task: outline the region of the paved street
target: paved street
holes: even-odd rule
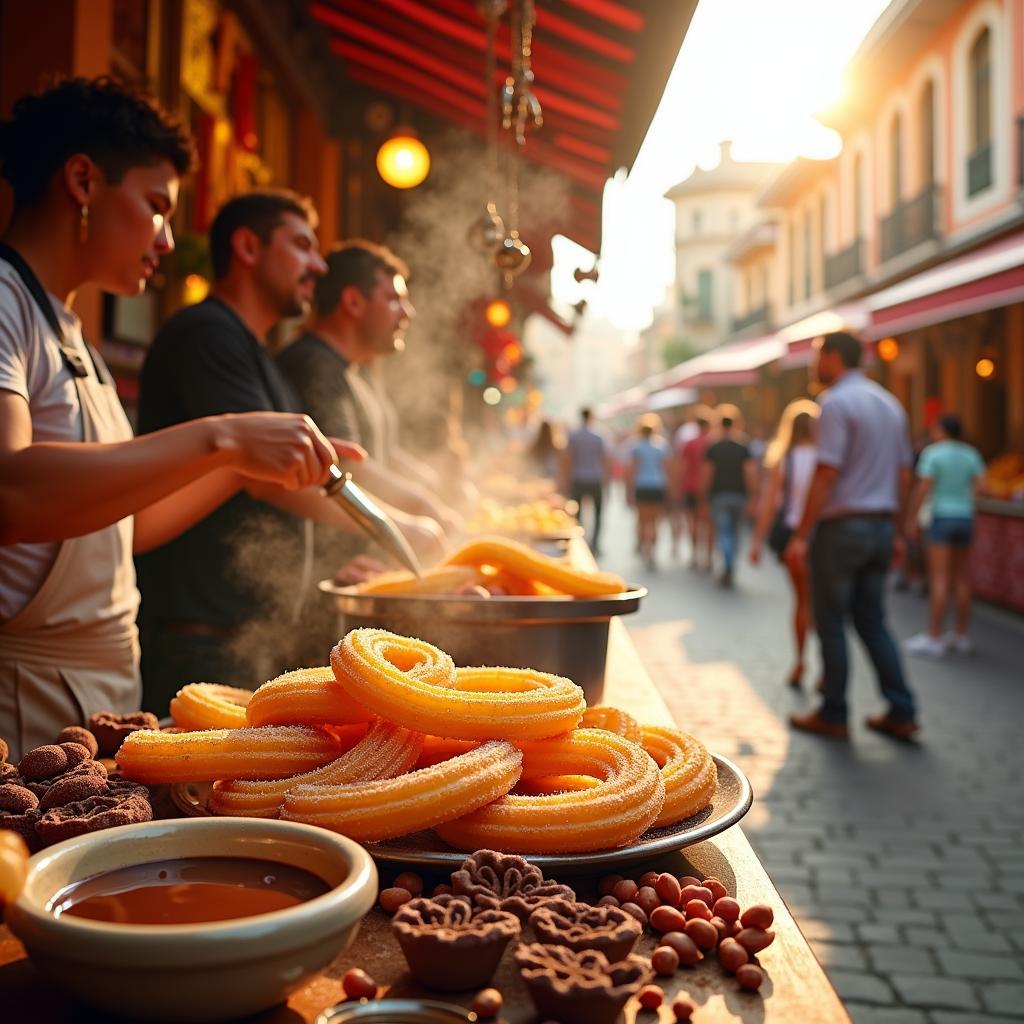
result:
[[[613,501],[604,529],[602,566],[648,586],[652,592],[641,612],[627,621],[642,657],[679,723],[745,768],[755,789],[755,804],[743,826],[858,1024],[977,1024],[1024,1019],[1024,759],[1024,620],[979,608],[976,623],[977,655],[941,661],[907,660],[921,710],[922,742],[901,746],[866,730],[862,718],[881,707],[867,663],[855,643],[851,686],[852,736],[848,745],[792,732],[784,722],[789,710],[814,704],[810,689],[819,669],[815,650],[802,697],[784,685],[791,658],[789,590],[779,566],[741,567],[736,591],[722,591],[710,578],[669,559],[667,527],[663,527],[658,572],[646,572],[632,549],[632,518],[620,501]],[[920,630],[926,607],[919,596],[893,595],[891,620],[899,638]]]

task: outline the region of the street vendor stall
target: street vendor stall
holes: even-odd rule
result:
[[[774,941],[757,956],[764,977],[758,991],[745,991],[724,967],[724,957],[709,954],[695,967],[672,968],[655,978],[662,993],[661,1020],[677,999],[690,1000],[695,1021],[785,1021],[848,1022],[848,1016],[739,826],[734,826],[680,852],[663,852],[638,859],[621,849],[598,855],[539,857],[544,874],[556,882],[573,886],[579,900],[597,902],[599,880],[611,870],[636,879],[649,871],[718,881],[724,892],[748,909],[765,905],[774,913]],[[286,1004],[251,1019],[268,1024],[323,1021],[372,1015],[379,999],[396,1014],[386,1020],[427,1019],[408,1015],[410,1006],[395,1006],[389,1000],[438,1001],[467,1009],[473,1001],[477,990],[438,993],[412,979],[387,913],[379,904],[364,916],[357,939],[329,967],[290,997]],[[96,1020],[55,986],[44,965],[27,961],[23,946],[5,928],[0,931],[0,1003],[5,1009],[5,1019],[47,1022]],[[638,721],[662,727],[672,723],[667,708],[643,667],[620,619],[611,621],[603,704],[620,708]],[[411,851],[405,863],[390,856],[379,860],[380,888],[394,893],[396,883],[407,882],[410,868],[419,873],[427,893],[437,884],[447,884],[462,855],[451,851],[448,864],[434,852],[425,857]],[[504,996],[500,1020],[524,1024],[539,1018],[510,949],[503,958],[491,982]],[[741,772],[719,757],[719,788],[709,811],[685,824],[691,829],[714,819],[721,803],[740,815],[749,803]],[[365,995],[377,994],[368,1003],[351,998],[353,969],[362,970],[372,981]],[[646,928],[635,950],[644,965],[660,941]],[[625,1007],[626,1021],[656,1019],[634,996]],[[593,564],[583,543],[573,541],[573,564]],[[345,1008],[335,1018],[325,1013],[342,1002]],[[451,959],[442,968],[442,974],[454,970]],[[647,988],[639,994],[652,1007]],[[530,927],[540,927],[534,914]],[[159,802],[165,813],[176,813]],[[261,826],[248,818],[245,825]]]

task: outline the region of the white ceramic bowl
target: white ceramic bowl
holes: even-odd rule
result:
[[[328,966],[353,940],[362,917],[374,906],[378,875],[369,854],[356,842],[317,827],[275,820],[235,817],[152,822],[104,830],[57,844],[31,858],[27,881],[19,899],[7,909],[7,923],[45,975],[83,1001],[107,1011],[153,1021],[221,1021],[254,1013],[281,1002],[315,974]],[[331,887],[326,894],[283,910],[220,923],[163,926],[114,924],[65,915],[56,918],[47,907],[55,894],[70,884],[97,874],[152,861],[205,856],[256,858],[287,864],[315,873]]]

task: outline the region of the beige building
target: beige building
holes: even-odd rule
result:
[[[760,214],[756,205],[757,197],[767,182],[780,168],[780,164],[736,161],[732,155],[731,142],[721,143],[720,164],[709,170],[697,167],[691,175],[665,194],[675,204],[676,243],[675,310],[678,336],[689,340],[695,349],[703,351],[718,345],[732,334],[737,287],[725,256],[737,239],[754,226]]]

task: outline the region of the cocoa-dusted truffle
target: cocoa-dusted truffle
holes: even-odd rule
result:
[[[85,745],[75,742],[68,741],[59,744],[60,748],[65,751],[67,758],[69,770],[74,768],[90,760],[92,756],[89,750]]]
[[[601,906],[553,900],[533,912],[529,921],[540,943],[565,946],[575,951],[590,949],[601,951],[611,963],[622,960],[630,954],[644,929],[638,919],[619,907],[605,905]]]
[[[67,753],[60,747],[54,744],[50,744],[37,747],[25,754],[19,763],[18,768],[20,774],[27,781],[49,779],[66,771],[68,767]]]
[[[132,732],[142,730],[159,730],[159,721],[152,713],[140,711],[118,716],[112,712],[101,712],[93,715],[89,722],[89,729],[97,740],[99,754],[105,757],[113,757],[126,736]]]
[[[0,812],[19,815],[36,808],[39,802],[35,794],[25,787],[7,783],[0,785]]]
[[[532,911],[553,898],[575,902],[576,894],[570,887],[544,878],[541,870],[518,855],[509,855],[490,850],[482,850],[474,853],[464,861],[460,869],[452,874],[452,885],[454,894],[467,896],[478,907],[485,909],[499,909],[516,914],[522,921],[526,921]]]
[[[92,758],[96,757],[98,750],[98,744],[95,736],[86,728],[79,726],[70,726],[63,729],[56,738],[55,742],[59,745],[66,743],[77,743],[87,748]]]
[[[520,921],[514,914],[494,909],[474,909],[468,898],[446,894],[431,898],[416,898],[400,906],[392,921],[392,929],[406,958],[413,977],[427,987],[447,991],[479,988],[491,979],[509,942],[520,934]]]
[[[541,1020],[555,1020],[563,1024],[613,1024],[626,1002],[653,976],[649,962],[635,955],[611,965],[602,952],[591,950],[576,952],[565,947],[535,943],[520,946],[514,954],[524,982]]]
[[[60,807],[96,796],[107,794],[107,780],[94,773],[69,773],[54,782],[39,800],[39,809],[44,812],[55,807]]]

